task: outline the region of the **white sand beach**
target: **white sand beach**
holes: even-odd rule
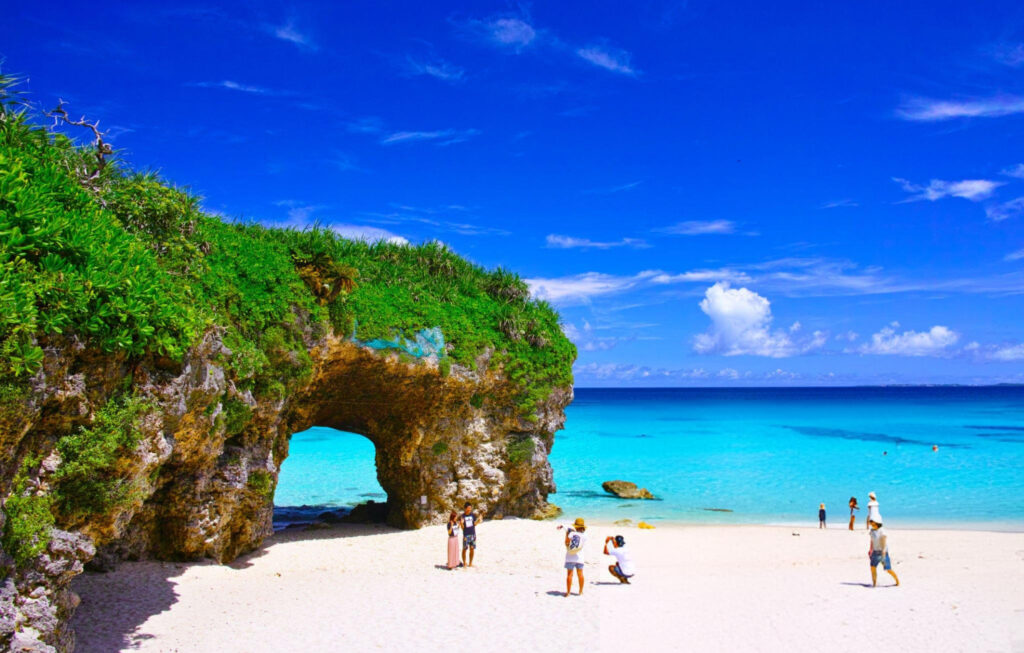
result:
[[[114,573],[82,575],[74,584],[83,601],[72,623],[78,632],[78,651],[216,651],[220,652],[405,650],[664,651],[1024,651],[1024,533],[888,530],[893,563],[903,585],[897,588],[880,568],[878,589],[870,587],[866,531],[758,526],[659,526],[655,531],[594,523],[588,531],[585,595],[564,597],[563,545],[556,523],[510,520],[483,523],[475,568],[446,571],[443,526],[411,531],[356,525],[278,533],[259,550],[228,566],[149,562],[125,563]],[[638,573],[631,586],[619,585],[606,571],[612,560],[600,554],[605,535],[623,533],[632,549]]]

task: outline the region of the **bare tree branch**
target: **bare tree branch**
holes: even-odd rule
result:
[[[89,184],[99,178],[101,173],[108,163],[106,157],[113,154],[112,146],[104,141],[104,133],[100,131],[98,127],[99,121],[91,122],[85,120],[84,116],[78,120],[72,120],[65,108],[65,102],[60,99],[56,108],[44,114],[54,119],[53,129],[56,129],[62,123],[72,126],[89,128],[95,137],[94,145],[96,164],[95,169],[82,171],[81,175],[83,183]]]

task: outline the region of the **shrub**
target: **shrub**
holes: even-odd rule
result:
[[[273,492],[273,476],[269,471],[261,469],[255,469],[250,472],[247,481],[248,487],[263,497],[270,497]]]
[[[4,550],[12,556],[16,564],[21,567],[45,551],[51,537],[51,531],[55,522],[52,510],[52,498],[48,495],[39,495],[30,490],[27,481],[27,473],[31,466],[38,465],[39,460],[31,460],[24,463],[15,480],[10,494],[2,507],[6,517],[1,540]]]
[[[232,398],[223,401],[225,417],[225,432],[229,437],[241,433],[251,420],[252,416],[252,410],[246,403],[238,399]]]
[[[150,408],[150,404],[140,398],[128,397],[110,401],[96,412],[92,424],[60,439],[56,446],[63,459],[54,476],[58,508],[66,517],[75,518],[96,514],[105,514],[132,499],[131,479],[117,463],[131,452],[142,437],[138,424],[140,417]]]
[[[529,460],[533,457],[535,450],[535,443],[532,437],[524,436],[526,437],[510,439],[507,445],[507,452],[510,463],[514,465],[520,464]]]

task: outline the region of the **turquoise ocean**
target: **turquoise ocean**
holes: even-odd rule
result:
[[[860,501],[859,524],[863,522],[869,490],[877,493],[887,525],[903,527],[950,527],[1024,531],[1024,387],[909,387],[736,389],[576,389],[576,400],[568,407],[566,428],[557,434],[550,459],[559,491],[548,498],[572,517],[706,523],[817,524],[818,503],[826,503],[830,523],[837,526],[849,519],[848,500],[853,495]],[[275,500],[279,522],[372,499],[383,502],[385,495],[376,480],[373,444],[361,436],[320,427],[293,435],[288,459],[283,465]],[[601,482],[614,479],[630,480],[653,491],[658,501],[622,501],[602,492]]]

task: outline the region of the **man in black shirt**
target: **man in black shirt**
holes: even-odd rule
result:
[[[464,513],[460,517],[460,521],[463,531],[463,537],[462,560],[464,566],[472,567],[476,546],[476,526],[483,521],[477,514],[473,512],[471,503],[467,502],[464,506]],[[469,560],[467,565],[466,556],[467,548],[469,551]]]

